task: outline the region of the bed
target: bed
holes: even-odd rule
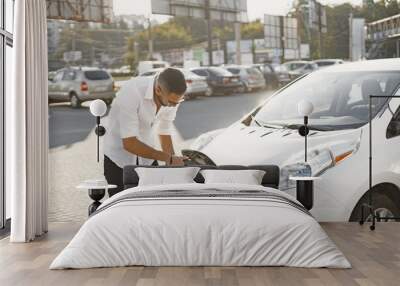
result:
[[[342,253],[330,239],[318,223],[304,207],[291,196],[277,189],[279,182],[279,168],[275,166],[201,166],[202,169],[258,169],[266,172],[262,179],[262,185],[226,184],[205,184],[200,172],[195,179],[195,183],[146,186],[138,186],[139,178],[135,170],[137,166],[128,166],[123,169],[125,190],[104,201],[94,214],[86,221],[72,240],[50,265],[50,269],[110,267],[141,265],[148,266],[276,266],[309,267],[350,268],[350,264]]]

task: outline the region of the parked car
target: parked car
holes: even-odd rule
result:
[[[253,65],[253,66],[258,68],[263,74],[266,81],[267,86],[273,89],[284,86],[285,85],[291,81],[290,77],[289,72],[285,66],[278,64],[268,63],[264,63],[262,64],[257,64]]]
[[[223,68],[235,75],[239,76],[241,82],[243,86],[244,91],[246,92],[250,92],[254,90],[266,88],[266,82],[263,75],[260,70],[255,67],[249,66],[233,65],[229,65],[227,66],[223,66]]]
[[[203,160],[207,157],[218,165],[234,164],[243,165],[276,164],[281,168],[280,189],[295,196],[295,183],[288,178],[299,173],[321,177],[315,182],[314,195],[314,206],[311,212],[319,221],[358,221],[361,211],[361,205],[367,201],[367,197],[372,193],[374,206],[379,215],[400,217],[400,153],[398,149],[400,142],[400,98],[377,98],[372,101],[373,150],[372,189],[369,188],[369,95],[400,95],[400,59],[381,59],[337,65],[311,73],[280,90],[240,120],[227,128],[204,134],[195,141],[191,148],[202,153]],[[303,118],[298,112],[297,105],[304,100],[311,102],[314,106],[314,112],[309,116],[308,161],[304,164],[304,137],[299,135],[298,128],[303,125]]]
[[[307,61],[292,61],[282,64],[288,69],[291,80],[295,79],[301,76],[309,73],[314,71],[318,69],[318,65],[313,62]]]
[[[211,92],[211,90],[208,85],[206,79],[203,77],[199,76],[196,74],[187,69],[181,68],[176,68],[179,69],[184,75],[186,80],[187,88],[185,95],[185,98],[188,99],[196,98],[198,96],[209,96]],[[157,73],[164,69],[161,69],[154,69],[141,74],[141,75],[138,76],[153,76]]]
[[[113,79],[109,73],[103,69],[88,67],[70,67],[59,70],[51,81],[49,81],[48,88],[49,101],[58,102],[70,102],[72,108],[79,108],[82,102],[98,99],[104,100],[108,104],[110,105],[115,96],[115,88]]]
[[[279,87],[282,87],[286,85],[292,81],[288,70],[284,65],[276,64],[271,64],[272,68],[273,68],[274,72],[277,76],[279,84]]]
[[[231,73],[223,68],[219,67],[200,67],[191,69],[192,72],[206,79],[210,89],[207,95],[220,94],[230,94],[236,91],[242,87],[239,76],[236,76]]]
[[[170,66],[168,62],[162,61],[140,61],[137,68],[137,74],[142,74],[148,71],[153,70],[159,68],[165,68]]]
[[[343,64],[344,62],[343,60],[339,59],[322,59],[318,60],[315,60],[314,63],[316,63],[318,66],[318,68],[322,68],[327,67],[333,65],[339,64]]]

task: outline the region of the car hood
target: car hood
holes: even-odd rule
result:
[[[214,161],[217,165],[232,164],[241,164],[245,165],[260,164],[274,164],[279,166],[283,166],[300,162],[304,162],[304,137],[300,136],[297,130],[269,128],[253,126],[246,126],[241,123],[237,123],[224,130],[209,135],[214,137],[210,139],[208,144],[197,150],[205,154]],[[324,150],[329,150],[333,158],[355,149],[361,140],[362,128],[337,131],[315,131],[311,130],[308,139],[308,153]],[[207,134],[202,135],[203,141]],[[197,145],[193,143],[192,147]]]

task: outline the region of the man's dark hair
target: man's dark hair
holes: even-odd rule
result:
[[[179,95],[184,94],[187,88],[186,81],[184,75],[179,69],[173,68],[166,68],[159,74],[158,79],[158,83],[168,90],[168,92],[174,93]]]

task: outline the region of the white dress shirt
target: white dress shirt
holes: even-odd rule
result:
[[[155,134],[162,135],[170,135],[174,120],[176,116],[177,107],[161,107],[156,114],[157,108],[153,98],[154,92],[155,77],[137,77],[131,79],[123,85],[113,101],[111,108],[109,113],[103,122],[106,129],[104,137],[104,154],[112,160],[117,165],[122,168],[126,165],[136,165],[137,156],[125,150],[123,147],[122,139],[132,137],[136,137],[144,143],[155,148]],[[139,163],[145,165],[151,164],[154,160],[143,158],[139,158]]]

